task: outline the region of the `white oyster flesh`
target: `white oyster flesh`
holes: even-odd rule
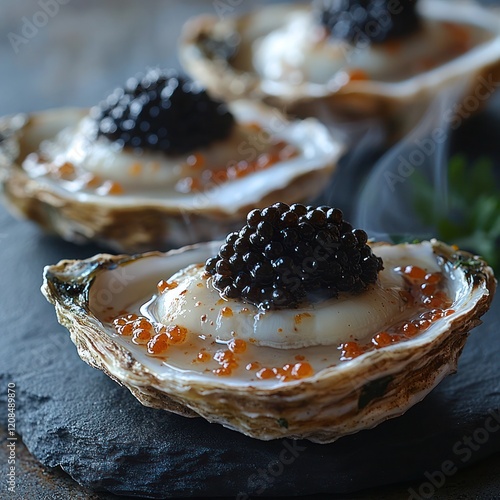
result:
[[[400,40],[396,48],[388,48],[385,43],[378,44],[360,43],[357,47],[342,41],[336,41],[325,37],[308,11],[291,11],[281,27],[256,40],[253,45],[253,65],[258,73],[267,80],[300,84],[306,82],[314,84],[336,84],[340,86],[348,81],[348,72],[353,69],[364,71],[370,79],[381,81],[395,81],[405,79],[419,71],[424,71],[431,58],[437,62],[449,60],[453,54],[453,30],[453,26],[434,19],[423,19],[421,30]],[[487,39],[487,33],[472,26],[468,26],[462,35],[470,38],[471,45],[475,45]]]
[[[405,287],[395,268],[411,265],[420,266],[429,273],[442,272],[444,277],[443,289],[451,301],[450,314],[435,322],[424,332],[416,337],[385,347],[388,351],[409,348],[405,346],[429,342],[469,307],[471,301],[464,284],[466,280],[463,270],[441,262],[430,242],[415,245],[379,245],[373,251],[383,258],[385,267],[376,286],[357,296],[328,301],[293,311],[277,310],[263,313],[251,305],[221,300],[218,294],[200,274],[201,266],[192,266],[193,262],[203,262],[218,251],[219,243],[202,245],[186,252],[172,253],[164,257],[152,256],[132,262],[124,268],[106,272],[98,276],[91,290],[90,299],[91,311],[102,323],[107,335],[131,352],[141,363],[163,380],[176,376],[182,379],[204,380],[207,384],[262,384],[267,387],[279,386],[280,380],[259,380],[254,372],[244,368],[248,363],[257,362],[262,366],[282,366],[301,358],[312,366],[316,377],[320,377],[323,370],[346,363],[341,361],[340,345],[348,341],[368,342],[374,334],[416,314],[411,305],[405,305],[398,293]],[[131,339],[117,334],[111,324],[112,319],[125,311],[147,317],[154,323],[167,326],[181,326],[187,330],[187,340],[183,345],[170,347],[164,359],[148,355],[145,346],[136,345]],[[247,341],[246,351],[241,356],[240,365],[233,375],[222,379],[212,372],[218,365],[213,359],[204,365],[196,362],[198,352],[207,351],[211,358],[218,350],[227,348],[230,339],[243,339]],[[179,283],[176,287],[161,294],[151,295],[151,290],[160,278]],[[128,280],[133,281],[133,286],[121,287],[116,284]],[[110,290],[114,290],[112,305],[105,299]],[[350,362],[355,363],[374,352],[369,352]],[[231,314],[223,314],[230,309]]]
[[[233,299],[222,300],[218,292],[211,285],[211,279],[206,277],[202,266],[191,266],[173,275],[169,281],[176,282],[178,286],[161,294],[149,307],[150,318],[163,324],[177,324],[199,334],[210,334],[222,341],[228,341],[235,337],[260,345],[288,349],[317,345],[336,345],[354,338],[362,339],[411,314],[400,292],[406,288],[402,275],[394,270],[401,262],[401,253],[394,253],[393,247],[386,246],[379,249],[377,255],[383,259],[385,268],[379,275],[379,282],[358,295],[343,294],[339,297],[313,304],[306,308],[260,311],[255,306]],[[433,272],[438,271],[432,260],[432,249],[427,247],[425,252],[407,252],[409,257]],[[225,316],[224,310],[232,313]]]
[[[296,154],[290,158],[278,161],[268,168],[252,172],[244,176],[210,184],[208,189],[183,192],[178,187],[177,183],[193,173],[188,164],[190,155],[171,157],[158,152],[147,152],[137,153],[101,137],[96,140],[94,136],[94,125],[89,117],[85,116],[75,126],[62,130],[55,139],[42,142],[40,149],[41,162],[38,155],[29,155],[23,165],[24,170],[33,178],[47,184],[59,194],[69,193],[75,199],[82,202],[95,202],[104,206],[111,205],[137,206],[159,203],[179,208],[206,210],[219,209],[227,213],[236,212],[239,207],[249,205],[261,199],[268,193],[285,188],[295,179],[309,172],[330,171],[343,150],[343,145],[332,138],[324,126],[314,119],[289,122],[277,110],[249,101],[239,101],[229,104],[238,125],[227,140],[217,142],[207,148],[193,152],[202,155],[204,168],[215,171],[240,161],[250,162],[270,148],[271,143],[282,141],[294,148]],[[124,192],[118,196],[104,196],[86,187],[88,176],[98,176],[109,181],[118,182],[123,188]],[[74,179],[54,178],[47,174],[47,165],[62,165],[68,162],[83,174]],[[261,128],[252,132],[252,124],[256,124]]]

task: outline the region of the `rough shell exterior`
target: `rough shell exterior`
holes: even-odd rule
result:
[[[322,164],[309,169],[304,167],[291,172],[288,184],[279,188],[271,187],[242,202],[229,212],[223,208],[205,207],[180,208],[169,198],[137,203],[133,198],[123,203],[118,196],[116,202],[99,203],[98,196],[92,200],[80,201],[69,192],[28,176],[21,163],[28,154],[36,151],[43,140],[52,139],[61,129],[76,124],[88,111],[69,108],[42,112],[28,116],[22,115],[0,119],[0,181],[7,207],[18,215],[33,220],[46,230],[57,234],[67,240],[79,243],[95,241],[115,251],[134,252],[153,250],[163,250],[188,244],[222,238],[231,231],[240,228],[248,212],[255,207],[264,207],[278,201],[289,203],[305,201],[318,194],[331,174],[336,160],[342,153],[344,147],[336,143],[337,152]]]
[[[126,386],[144,405],[167,410],[189,417],[199,416],[262,440],[281,438],[305,438],[318,443],[332,442],[342,436],[372,427],[392,417],[400,415],[430,392],[446,375],[454,372],[469,331],[480,323],[480,316],[488,310],[495,291],[496,283],[491,268],[479,259],[433,240],[433,251],[446,262],[474,262],[471,268],[464,269],[463,292],[468,297],[466,306],[438,329],[438,333],[423,336],[382,349],[368,352],[358,358],[321,371],[311,378],[269,389],[251,385],[229,386],[222,381],[210,382],[183,379],[179,377],[160,378],[146,367],[128,350],[117,344],[103,329],[102,325],[89,308],[89,294],[97,276],[109,269],[131,264],[138,259],[154,258],[165,254],[151,253],[132,257],[101,254],[85,261],[63,261],[45,269],[42,292],[55,306],[59,322],[68,328],[83,360],[106,373],[117,382]],[[167,253],[167,257],[201,248],[196,246]]]

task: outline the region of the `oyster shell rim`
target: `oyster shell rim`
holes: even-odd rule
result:
[[[478,317],[487,311],[495,293],[496,283],[492,270],[484,261],[466,252],[455,249],[431,239],[432,249],[448,262],[473,261],[473,269],[465,269],[471,294],[479,287],[482,291],[471,309],[455,317],[446,331],[430,339],[416,338],[418,347],[425,349],[421,352],[408,352],[408,341],[370,352],[330,369],[325,369],[309,379],[287,383],[275,388],[260,388],[250,385],[242,389],[218,380],[211,384],[202,384],[196,381],[170,380],[169,392],[161,389],[166,380],[156,376],[136,359],[132,353],[105,334],[104,351],[95,345],[102,340],[98,319],[84,307],[96,272],[143,258],[173,255],[210,244],[193,245],[165,253],[151,252],[138,256],[115,256],[100,254],[84,261],[63,261],[45,268],[42,292],[49,301],[54,304],[59,322],[68,329],[82,359],[92,366],[101,370],[121,385],[125,385],[142,404],[191,417],[199,416],[255,438],[266,440],[280,438],[306,439],[320,443],[332,442],[342,436],[372,427],[390,418],[400,415],[424,397],[448,374],[455,371],[458,358],[463,348],[470,329],[481,323]],[[328,407],[339,405],[348,408],[347,417],[337,415],[334,425],[328,420],[313,425],[307,420],[293,421],[290,428],[279,425],[281,419],[287,416],[287,411],[297,411],[326,393],[331,400]],[[79,290],[75,289],[77,301],[57,284],[58,276],[63,278],[82,270],[80,266],[90,266],[83,277],[84,286]],[[375,388],[382,382],[386,383],[381,395],[370,398],[370,387]],[[368,390],[368,401],[361,406],[362,394],[365,398]],[[220,402],[218,406],[206,401],[208,399]],[[358,377],[358,384],[353,384],[353,376]],[[422,377],[422,370],[426,370],[428,378]],[[305,390],[314,386],[314,390]]]
[[[187,72],[198,79],[217,95],[224,95],[226,99],[236,99],[246,94],[280,108],[286,108],[289,113],[294,113],[300,116],[314,116],[316,108],[309,108],[316,103],[325,103],[342,114],[368,116],[379,115],[388,118],[398,111],[398,107],[403,104],[410,105],[413,99],[418,100],[423,98],[425,93],[432,93],[436,88],[465,74],[479,76],[484,72],[494,71],[500,76],[500,30],[481,7],[465,0],[452,12],[452,19],[457,19],[457,10],[464,9],[461,19],[466,23],[485,28],[493,34],[492,38],[469,51],[430,70],[396,82],[370,81],[353,81],[336,90],[329,89],[327,84],[311,84],[307,82],[303,85],[292,86],[284,82],[276,84],[276,91],[271,92],[263,88],[266,80],[254,72],[244,71],[234,68],[230,63],[202,56],[203,51],[198,47],[198,39],[209,36],[217,29],[241,33],[240,26],[248,26],[256,12],[250,12],[236,17],[221,19],[213,15],[202,14],[187,21],[183,28],[179,44],[179,59]],[[424,0],[425,6],[422,10],[439,11],[449,13],[449,4],[443,0]],[[265,7],[271,15],[276,11],[278,13],[289,7],[278,4]],[[479,12],[482,23],[471,21],[469,11]],[[298,11],[308,11],[307,4],[297,4],[292,7]],[[233,91],[230,83],[236,79],[239,83],[239,91]],[[470,59],[470,65],[464,69],[463,57]],[[454,67],[454,74],[447,77],[447,69]],[[481,48],[481,54],[470,54],[477,51]],[[500,9],[497,14],[500,20]]]
[[[151,201],[135,205],[133,199],[127,204],[110,201],[99,203],[100,198],[82,201],[72,197],[70,191],[54,188],[50,183],[30,177],[22,167],[22,158],[32,151],[22,152],[28,134],[36,135],[46,122],[56,119],[63,122],[57,130],[72,123],[65,115],[69,115],[74,120],[85,115],[87,108],[53,108],[52,109],[30,114],[19,114],[0,118],[0,188],[7,208],[16,215],[32,220],[48,231],[60,235],[63,239],[80,243],[90,241],[96,241],[116,251],[135,252],[176,247],[202,240],[206,241],[223,235],[236,228],[234,224],[240,224],[250,209],[269,205],[278,200],[291,203],[304,201],[316,195],[335,170],[339,160],[346,150],[346,144],[339,138],[332,137],[327,131],[326,127],[318,122],[312,124],[319,127],[328,136],[332,150],[317,166],[308,170],[302,169],[290,176],[288,184],[276,187],[243,202],[233,210],[226,210],[222,207],[179,207],[174,204]],[[259,103],[253,103],[264,112],[275,113],[273,109]],[[287,123],[292,121],[280,114]]]

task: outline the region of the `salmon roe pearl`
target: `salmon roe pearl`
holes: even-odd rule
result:
[[[300,378],[311,376],[314,372],[312,367],[309,363],[305,362],[300,362],[302,363],[296,363],[292,368],[291,372],[292,376]]]
[[[145,318],[141,318],[136,320],[133,322],[134,329],[142,329],[148,331],[152,331],[154,328],[152,324]]]
[[[431,296],[435,293],[436,293],[437,288],[435,284],[425,283],[420,286],[423,296]]]
[[[148,353],[153,355],[157,355],[162,354],[167,350],[169,345],[167,336],[163,333],[159,333],[149,341],[147,345]]]
[[[420,332],[419,331],[419,327],[413,322],[408,322],[403,325],[402,329],[401,329],[403,334],[410,337],[415,335]]]
[[[352,359],[359,356],[359,355],[363,354],[363,350],[357,342],[347,342],[341,345],[342,352],[342,356],[340,356],[344,359]]]
[[[387,346],[391,344],[393,340],[392,336],[389,333],[385,332],[381,332],[373,337],[372,342],[375,346],[377,348],[379,348]]]
[[[432,284],[437,284],[441,281],[442,277],[441,274],[437,273],[432,273],[434,274],[429,274],[425,275],[424,279],[427,283]]]
[[[228,347],[231,352],[236,353],[242,353],[246,351],[247,345],[245,341],[241,339],[233,339],[228,343]]]
[[[166,334],[171,344],[179,344],[185,342],[187,334],[187,328],[176,325],[166,329]]]
[[[230,367],[219,367],[221,368],[214,369],[213,372],[215,375],[222,376],[228,376],[232,374],[232,371]]]
[[[417,266],[409,265],[404,268],[403,273],[413,280],[424,280],[427,274],[425,270]]]
[[[151,331],[140,328],[136,328],[133,332],[133,336],[132,341],[137,344],[144,344],[148,343],[151,338]]]
[[[256,375],[259,379],[264,379],[262,380],[273,378],[275,377],[275,374],[272,369],[267,368],[263,368],[257,372]]]
[[[131,323],[126,323],[126,324],[117,328],[117,333],[121,335],[128,336],[132,335],[134,330],[133,324]]]
[[[260,368],[260,363],[256,362],[251,362],[246,365],[246,370],[251,371],[255,370]]]
[[[127,324],[128,322],[126,318],[124,317],[120,317],[113,320],[113,325],[116,327],[123,326]]]

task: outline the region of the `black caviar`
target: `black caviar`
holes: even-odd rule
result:
[[[167,71],[152,68],[141,78],[130,78],[124,88],[118,88],[105,100],[93,109],[91,113],[97,124],[97,134],[119,143],[124,146],[165,152],[170,155],[185,154],[209,145],[228,136],[235,122],[234,118],[224,103],[211,98],[203,87],[172,70]]]
[[[314,3],[314,14],[318,21],[326,28],[333,38],[344,40],[354,44],[362,44],[367,42],[378,43],[407,36],[417,30],[420,24],[420,19],[416,9],[417,0],[319,0]]]
[[[264,309],[295,308],[303,303],[326,299],[337,296],[339,292],[357,293],[365,289],[367,285],[376,281],[379,271],[383,269],[382,260],[373,254],[367,243],[367,234],[362,230],[353,228],[348,222],[344,221],[342,211],[326,206],[315,207],[296,204],[289,206],[283,203],[277,203],[261,210],[255,209],[248,214],[246,225],[238,232],[230,233],[216,256],[207,260],[205,269],[213,278],[213,285],[225,298],[238,298]]]

